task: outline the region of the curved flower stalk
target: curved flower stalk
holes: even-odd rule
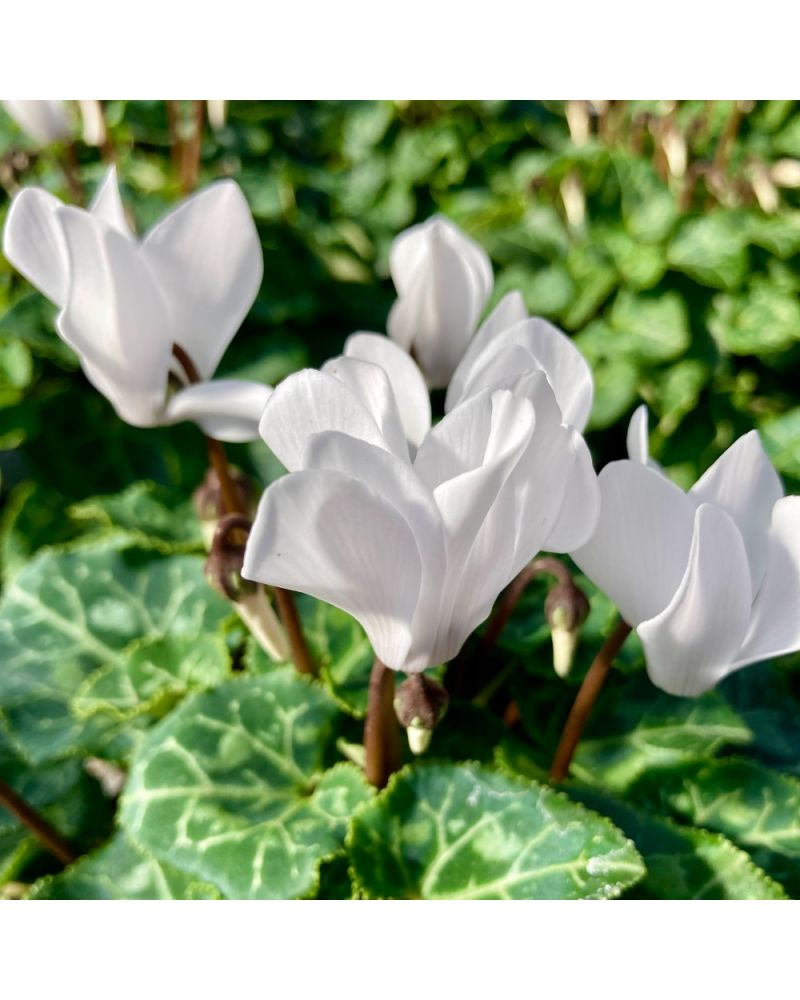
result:
[[[384,337],[350,340],[347,355],[328,362],[320,371],[306,370],[289,377],[272,393],[261,422],[261,436],[291,473],[270,486],[262,498],[246,550],[243,571],[245,578],[308,593],[349,612],[362,624],[380,660],[389,667],[415,673],[455,657],[469,634],[487,617],[498,594],[540,548],[564,552],[585,542],[593,530],[598,508],[597,484],[588,449],[576,430],[565,423],[546,376],[540,370],[521,374],[501,386],[484,389],[458,405],[432,430],[404,418],[403,400],[426,397],[423,377],[409,357],[403,373],[396,367],[391,376],[379,365],[359,357]]]
[[[231,180],[216,182],[180,204],[139,240],[128,224],[112,166],[88,210],[65,206],[56,198],[40,188],[25,188],[12,201],[3,237],[4,254],[23,275],[61,310],[56,323],[58,334],[77,353],[87,378],[111,403],[120,417],[132,425],[146,427],[194,419],[210,436],[231,442],[256,439],[258,420],[271,391],[268,386],[236,380],[208,381],[255,298],[262,276],[261,248],[250,211],[239,187]],[[173,343],[192,360],[199,382],[169,395],[169,374],[186,375],[174,366]]]
[[[611,463],[600,474],[601,510],[597,528],[589,542],[570,553],[575,562],[618,606],[623,617],[637,632],[645,649],[649,676],[655,685],[673,695],[698,696],[730,673],[748,664],[800,649],[800,497],[784,497],[781,483],[754,430],[736,441],[686,494],[648,461],[645,410],[636,412],[629,438],[632,460]]]
[[[421,224],[412,226],[394,239],[390,254],[390,270],[398,295],[387,320],[387,330],[390,337],[414,356],[432,389],[446,386],[476,329],[493,287],[493,275],[490,261],[485,251],[445,217],[437,215]]]
[[[2,104],[5,110],[16,123],[38,146],[42,147],[67,140],[71,133],[70,123],[65,102],[61,100],[3,100]]]

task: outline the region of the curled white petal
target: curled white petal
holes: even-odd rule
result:
[[[118,185],[116,167],[112,165],[107,171],[105,177],[98,188],[90,205],[89,210],[92,214],[131,240],[136,239],[127,220]]]
[[[58,213],[63,204],[57,198],[40,188],[25,188],[14,197],[10,206],[3,234],[3,253],[13,266],[47,298],[61,308],[67,299],[68,272],[68,260],[67,247]]]
[[[164,423],[175,423],[187,420],[197,423],[207,435],[225,442],[248,442],[257,440],[259,436],[259,424],[268,400],[273,390],[269,386],[243,380],[219,379],[212,381],[189,386],[176,392],[167,403],[164,415]]]
[[[45,146],[69,138],[70,130],[66,107],[63,101],[55,100],[3,100],[2,104],[7,112],[26,133],[40,146]]]
[[[740,532],[731,517],[719,508],[709,504],[702,504],[696,512],[694,530],[687,568],[679,586],[667,607],[656,616],[639,624],[637,632],[644,645],[649,675],[654,684],[669,694],[694,697],[708,690],[730,671],[746,630],[752,597],[746,552]]]

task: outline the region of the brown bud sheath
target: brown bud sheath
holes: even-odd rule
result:
[[[440,683],[421,673],[412,675],[398,687],[394,701],[394,709],[400,724],[406,729],[411,750],[416,754],[424,751],[430,743],[432,732],[446,712],[449,702],[449,694]]]

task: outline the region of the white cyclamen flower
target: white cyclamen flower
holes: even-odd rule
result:
[[[169,395],[169,373],[182,374],[171,353],[175,343],[190,356],[202,380],[209,380],[258,292],[263,268],[259,239],[246,201],[235,181],[218,181],[182,202],[139,240],[128,227],[114,172],[111,167],[89,210],[66,206],[41,188],[26,188],[12,200],[3,237],[4,256],[61,311],[56,322],[59,335],[77,353],[88,380],[110,401],[121,418],[134,426],[152,426],[194,419],[209,435],[228,441],[255,440],[260,416],[271,389],[260,384],[236,380],[203,381]]]
[[[475,331],[493,286],[492,267],[486,252],[445,217],[435,216],[426,222],[407,229],[393,241],[390,256],[390,271],[398,295],[387,320],[388,335],[408,352],[412,353],[432,389],[446,386]]]
[[[570,554],[580,568],[611,598],[642,640],[652,683],[673,695],[699,696],[729,674],[745,665],[800,649],[800,497],[784,497],[781,483],[754,430],[736,441],[686,494],[649,463],[645,415],[635,414],[628,440],[633,460],[613,462],[600,472],[601,509],[597,528],[589,542]]]
[[[247,546],[243,574],[246,578],[305,592],[345,610],[362,624],[379,658],[390,668],[416,673],[455,656],[470,633],[487,617],[498,594],[540,549],[566,552],[586,540],[594,527],[598,505],[596,478],[586,444],[575,429],[564,424],[552,389],[542,371],[522,374],[502,388],[485,388],[454,409],[432,430],[424,378],[412,360],[384,337],[360,335],[349,342],[349,355],[328,362],[321,371],[306,370],[289,377],[272,394],[261,421],[262,437],[290,472],[264,492]],[[365,356],[374,351],[401,355],[405,364],[388,363],[391,373]],[[413,401],[420,403],[416,420]]]
[[[5,100],[1,102],[6,111],[23,131],[39,146],[45,146],[68,139],[70,133],[70,125],[64,100],[33,100],[23,101]]]

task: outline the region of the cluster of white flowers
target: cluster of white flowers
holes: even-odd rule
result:
[[[800,648],[800,498],[787,497],[754,431],[736,442],[686,495],[648,458],[646,410],[636,411],[629,430],[629,460],[612,463],[597,476],[582,434],[591,412],[593,389],[590,368],[571,340],[547,321],[529,317],[520,294],[511,292],[480,323],[494,284],[486,252],[448,220],[438,216],[396,237],[389,262],[397,294],[384,334],[355,332],[338,358],[286,378],[277,388],[211,377],[258,291],[262,273],[261,247],[245,200],[235,181],[221,181],[188,198],[139,241],[130,228],[112,169],[88,210],[68,207],[38,188],[22,190],[11,206],[3,240],[6,257],[60,309],[56,330],[78,354],[86,376],[126,421],[143,427],[193,419],[209,434],[224,440],[254,440],[260,435],[289,471],[263,494],[247,546],[243,573],[248,579],[313,595],[347,611],[362,624],[380,659],[391,668],[415,673],[452,658],[489,613],[498,594],[540,550],[567,554],[616,604],[643,641],[652,682],[672,694],[698,695],[746,663]],[[429,388],[446,388],[445,416],[433,425]],[[196,377],[178,362],[189,358]]]

